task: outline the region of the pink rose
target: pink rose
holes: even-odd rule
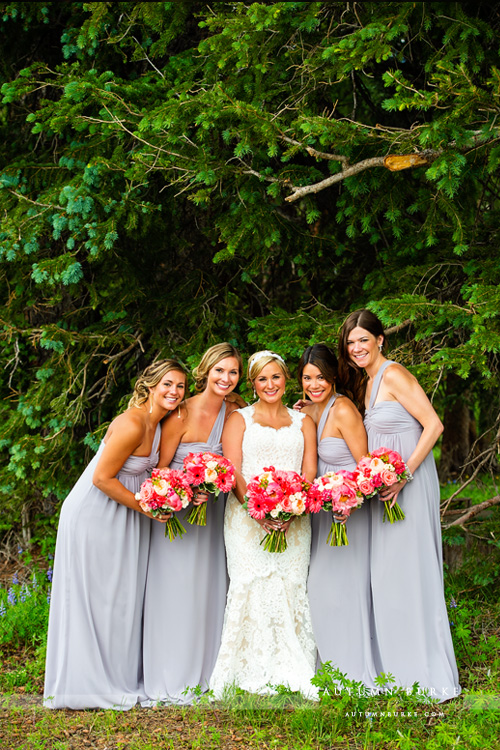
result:
[[[398,481],[396,473],[388,469],[384,469],[381,473],[381,477],[383,484],[389,487]]]
[[[358,487],[362,494],[368,496],[374,493],[374,487],[369,479],[364,478],[358,481]]]

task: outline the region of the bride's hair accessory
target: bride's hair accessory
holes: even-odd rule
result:
[[[280,361],[285,364],[284,360],[281,356],[276,353],[269,350],[264,350],[259,352],[255,355],[251,357],[252,364],[257,362],[264,358],[271,357]]]

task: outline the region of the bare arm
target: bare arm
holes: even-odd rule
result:
[[[304,452],[302,464],[302,472],[310,483],[316,477],[317,465],[317,452],[316,427],[311,417],[306,415],[302,421],[302,427],[301,427],[304,437]]]
[[[327,427],[331,419],[332,428],[336,428],[346,443],[355,461],[358,462],[362,456],[368,453],[367,437],[361,414],[351,400],[346,397],[342,397],[337,399],[334,405],[331,409],[327,422]]]
[[[423,431],[413,452],[406,462],[412,474],[431,451],[443,430],[442,423],[421,386],[413,375],[403,367],[398,365],[390,365],[384,374],[383,379],[387,388],[387,392],[405,408],[423,427]]]
[[[421,435],[413,452],[406,462],[410,470],[413,474],[433,448],[444,427],[426,395],[416,379],[410,372],[400,365],[391,365],[382,376],[388,394],[400,403],[423,427]],[[391,499],[391,506],[396,502],[397,496],[407,482],[400,482],[391,489],[381,492],[381,496],[386,501]]]
[[[246,490],[246,483],[241,473],[242,459],[242,443],[245,430],[245,422],[241,415],[235,416],[236,412],[230,415],[223,430],[222,439],[222,445],[223,455],[231,461],[235,467],[236,485],[234,492],[240,503],[244,502],[244,497]]]
[[[129,456],[141,446],[145,433],[145,426],[140,418],[136,418],[133,413],[129,414],[125,413],[116,418],[112,424],[112,428],[106,438],[104,447],[93,475],[93,484],[105,494],[117,502],[135,510],[142,512],[134,494],[119,481],[116,476]]]
[[[173,413],[163,420],[161,427],[160,452],[158,466],[160,468],[167,468],[170,464],[187,426],[187,418],[186,409],[181,410],[181,418],[179,419],[177,413]]]

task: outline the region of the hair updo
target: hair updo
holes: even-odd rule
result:
[[[138,377],[134,386],[133,394],[128,403],[128,407],[139,407],[148,401],[150,394],[150,389],[156,387],[167,373],[171,371],[177,371],[184,374],[187,385],[187,374],[185,368],[178,361],[171,359],[166,359],[155,362],[147,367]]]
[[[239,376],[241,377],[243,369],[243,365],[241,356],[239,352],[234,346],[227,342],[222,342],[211,347],[204,353],[200,362],[193,370],[193,376],[195,380],[195,390],[199,393],[205,390],[207,383],[209,371],[219,362],[223,359],[230,357],[234,357],[238,363]]]
[[[252,354],[249,359],[247,369],[247,379],[250,384],[257,378],[264,368],[267,365],[274,362],[278,365],[287,381],[291,379],[291,374],[286,364],[281,356],[269,350],[265,350]]]

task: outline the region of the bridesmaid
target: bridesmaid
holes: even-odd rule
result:
[[[312,541],[308,588],[314,632],[318,649],[319,662],[330,662],[350,679],[362,682],[368,689],[374,689],[376,674],[372,653],[370,630],[371,597],[369,563],[370,529],[369,508],[363,506],[354,512],[347,522],[349,545],[345,547],[330,547],[326,542],[333,517],[323,511],[312,515]],[[299,362],[298,379],[303,392],[310,400],[302,410],[311,416],[317,427],[318,461],[318,477],[330,471],[346,470],[353,471],[361,456],[367,453],[367,438],[361,415],[350,399],[336,392],[338,377],[338,365],[336,356],[326,344],[315,344],[305,350]]]
[[[183,524],[187,529],[186,535],[171,542],[165,539],[162,527],[154,528],[152,532],[146,592],[144,624],[144,665],[145,687],[149,702],[188,703],[193,701],[193,689],[199,686],[205,692],[215,662],[220,643],[227,590],[227,577],[223,533],[224,501],[222,497],[207,508],[207,527]],[[230,343],[220,343],[208,349],[193,372],[197,394],[186,401],[185,408],[165,421],[162,432],[159,466],[180,469],[186,456],[191,452],[211,451],[222,455],[221,435],[224,424],[230,413],[239,407],[239,403],[227,399],[237,384],[242,372],[242,361],[239,353]]]
[[[98,451],[66,499],[61,509],[56,548],[48,634],[44,698],[46,707],[75,709],[94,708],[128,709],[145,698],[142,672],[142,617],[151,523],[149,514],[143,512],[135,498],[135,493],[157,463],[160,438],[160,420],[183,401],[187,377],[181,365],[172,359],[154,363],[138,377],[128,409],[112,421]],[[163,531],[162,523],[155,523],[155,527]]]
[[[339,341],[340,363],[345,373],[350,375],[355,394],[366,406],[365,422],[369,450],[384,447],[398,451],[414,476],[412,483],[402,483],[380,495],[381,500],[393,504],[397,499],[407,518],[393,524],[383,523],[383,502],[370,501],[372,520],[371,555],[371,581],[373,600],[373,634],[377,649],[377,667],[379,672],[394,675],[397,686],[409,687],[416,682],[435,700],[444,701],[459,694],[460,688],[443,591],[442,550],[439,504],[439,485],[432,449],[442,430],[442,425],[428,398],[414,376],[402,366],[386,359],[383,353],[385,334],[380,320],[368,310],[359,310],[350,314],[343,325]]]

